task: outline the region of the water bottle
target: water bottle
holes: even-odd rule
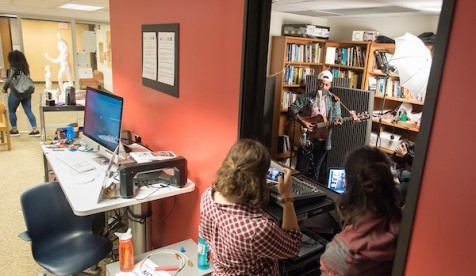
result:
[[[209,255],[209,248],[206,242],[201,235],[199,235],[198,240],[198,268],[202,270],[206,270],[210,268],[209,258],[208,253]]]
[[[76,135],[76,134],[72,125],[67,125],[66,128],[66,137],[68,141],[73,141]]]
[[[133,270],[135,265],[134,260],[134,251],[133,247],[131,229],[129,228],[126,233],[115,233],[116,236],[119,237],[119,260],[120,270],[123,272],[129,272]]]

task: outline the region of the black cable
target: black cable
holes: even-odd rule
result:
[[[148,212],[144,217],[133,214],[129,207],[126,207],[127,212],[127,216],[129,220],[143,224],[153,223],[151,221],[147,222],[147,218],[151,217],[152,213],[152,211]],[[154,224],[157,224],[162,222],[166,220],[171,214],[174,211],[176,203],[176,196],[174,196],[173,199],[173,205],[171,209],[164,218],[160,219],[159,221],[155,221]]]

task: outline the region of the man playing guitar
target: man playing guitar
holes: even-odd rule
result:
[[[296,169],[306,175],[318,181],[321,166],[327,153],[331,148],[331,144],[332,126],[342,124],[341,110],[338,97],[332,94],[329,90],[331,88],[333,76],[330,71],[322,71],[318,76],[318,90],[303,94],[296,99],[291,105],[288,110],[290,117],[302,126],[304,134],[302,139],[298,148],[297,157]],[[317,124],[323,121],[333,122],[328,127],[318,129]]]

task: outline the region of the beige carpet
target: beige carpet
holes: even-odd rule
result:
[[[6,147],[0,147],[0,160],[1,164],[0,171],[0,197],[2,220],[0,224],[0,266],[2,270],[1,275],[37,275],[44,270],[33,260],[30,249],[30,244],[18,237],[18,234],[26,230],[20,204],[20,195],[25,189],[43,182],[44,178],[42,152],[40,146],[41,137],[29,137],[28,134],[31,128],[21,106],[17,111],[18,121],[18,125],[21,135],[18,137],[12,137],[12,151],[7,151]],[[51,137],[57,124],[65,125],[75,121],[83,115],[78,112],[54,112],[47,115],[45,120],[48,127],[47,135]],[[32,108],[37,118],[39,128],[40,124],[39,107],[39,93],[35,92],[33,99]],[[43,91],[40,84],[35,91]],[[0,101],[6,102],[4,94]],[[105,275],[104,269],[99,275]]]

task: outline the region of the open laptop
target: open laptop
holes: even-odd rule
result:
[[[344,193],[346,191],[345,178],[345,172],[344,168],[330,168],[327,186],[330,189],[340,194]]]

